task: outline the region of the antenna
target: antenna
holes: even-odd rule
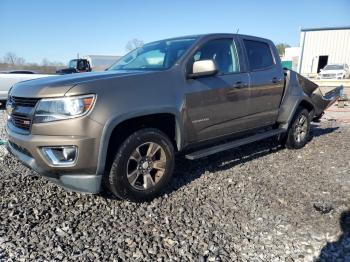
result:
[[[237,35],[239,31],[239,27],[236,32]]]

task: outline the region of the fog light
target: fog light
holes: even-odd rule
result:
[[[53,165],[58,166],[69,166],[74,165],[76,160],[78,151],[76,146],[63,146],[61,147],[44,147],[43,146],[42,151],[47,160]]]

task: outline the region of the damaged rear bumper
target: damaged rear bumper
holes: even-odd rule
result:
[[[336,87],[336,88],[330,91],[325,94],[323,94],[319,86],[315,83],[306,78],[299,74],[295,73],[297,76],[299,84],[305,93],[306,94],[310,97],[312,102],[314,106],[314,111],[315,109],[314,115],[316,118],[322,115],[325,110],[338,100],[341,96],[343,92],[343,86]]]
[[[323,114],[324,111],[333,104],[341,97],[343,90],[343,86],[339,86],[323,95],[322,91],[318,88],[312,93],[311,98],[311,99],[315,106],[315,111],[314,115],[317,117]]]

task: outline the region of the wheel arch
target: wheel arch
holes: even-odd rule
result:
[[[315,107],[310,99],[305,95],[305,96],[300,98],[295,104],[295,105],[292,110],[288,119],[288,123],[289,125],[292,120],[299,107],[302,107],[308,110],[310,114],[311,113],[314,112],[315,108]]]
[[[315,109],[315,107],[312,102],[305,99],[302,99],[299,104],[298,107],[302,107],[308,110],[310,113],[314,111]]]
[[[111,151],[111,143],[113,143],[113,139],[117,137],[117,143],[120,144],[122,140],[132,133],[142,128],[150,127],[157,128],[169,136],[169,139],[173,142],[174,148],[176,151],[181,149],[183,144],[182,127],[178,113],[172,110],[166,110],[162,111],[158,110],[127,114],[109,119],[104,127],[100,143],[99,156],[97,170],[97,174],[102,175],[104,174],[108,160],[108,155]],[[122,131],[121,136],[116,136],[121,129]]]
[[[287,129],[295,114],[298,108],[301,106],[305,108],[312,114],[315,112],[315,107],[310,98],[304,92],[303,95],[299,96],[290,96],[288,100],[285,104],[283,104],[280,110],[280,113],[277,122],[281,124],[283,128]]]

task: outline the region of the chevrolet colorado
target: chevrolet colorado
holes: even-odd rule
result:
[[[7,104],[8,120],[6,128],[8,136],[8,150],[25,165],[58,184],[71,190],[93,193],[101,192],[104,184],[117,197],[134,201],[142,201],[154,198],[164,187],[173,174],[175,154],[180,154],[189,159],[196,159],[269,137],[277,136],[287,148],[299,149],[307,143],[311,121],[322,116],[324,110],[339,98],[341,87],[323,95],[317,85],[293,71],[283,69],[276,48],[270,40],[256,37],[234,34],[208,34],[168,39],[150,43],[127,54],[105,72],[74,74],[28,81],[14,85],[10,92]]]

